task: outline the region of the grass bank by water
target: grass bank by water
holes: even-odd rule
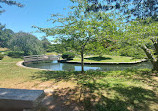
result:
[[[103,57],[95,56],[85,56],[84,61],[85,62],[133,62],[141,60],[139,59],[135,59],[132,57],[119,56],[115,56],[105,55]],[[80,62],[81,60],[81,58],[76,58],[78,57],[75,58],[69,62],[73,61],[71,62]]]

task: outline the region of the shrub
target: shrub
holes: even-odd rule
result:
[[[12,52],[8,52],[8,56],[10,57],[17,58],[22,58],[20,57],[24,56],[24,52],[20,51],[10,51]]]
[[[4,55],[2,54],[0,54],[0,59],[1,61],[4,57]]]
[[[72,52],[66,52],[62,54],[62,58],[65,59],[70,60],[74,58],[75,56],[76,55]]]

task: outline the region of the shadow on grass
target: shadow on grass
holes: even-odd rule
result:
[[[123,76],[129,80],[135,81],[139,81],[143,82],[143,83],[148,85],[149,86],[153,87],[154,88],[158,88],[158,82],[157,84],[158,81],[155,79],[152,78],[158,78],[158,72],[152,72],[148,69],[139,70],[137,69],[129,69],[124,71],[123,71],[119,74],[122,76]]]
[[[47,81],[52,79],[56,81],[56,82],[63,81],[68,81],[73,79],[74,80],[78,81],[87,79],[93,77],[99,77],[104,76],[104,77],[108,74],[104,74],[104,72],[97,72],[93,73],[93,71],[88,71],[84,73],[86,74],[81,74],[81,72],[77,71],[39,71],[41,72],[37,72],[34,76],[33,74],[32,79],[39,79],[43,81]]]
[[[113,58],[107,57],[87,57],[89,58],[84,58],[84,59],[97,61],[107,60],[111,60]]]
[[[53,111],[59,111],[61,106],[63,108],[60,110],[73,110],[80,111],[78,110],[91,111],[137,111],[141,110],[146,111],[154,110],[155,109],[151,109],[150,103],[156,104],[155,105],[155,107],[158,103],[158,99],[156,93],[152,90],[146,89],[142,87],[138,87],[130,85],[123,84],[120,82],[116,82],[112,83],[109,79],[105,79],[103,78],[110,77],[117,80],[120,76],[120,80],[123,77],[127,79],[128,80],[132,80],[134,81],[136,75],[138,74],[141,78],[136,78],[141,80],[141,79],[146,76],[146,78],[152,78],[146,74],[151,72],[145,71],[140,71],[136,70],[130,71],[132,70],[127,70],[125,71],[121,71],[115,72],[115,74],[112,73],[114,72],[98,72],[88,71],[84,73],[86,74],[80,74],[80,72],[55,71],[42,71],[33,76],[33,79],[40,79],[43,81],[52,80],[52,79],[56,81],[56,82],[63,81],[72,81],[70,80],[77,81],[78,85],[74,88],[55,89],[51,96],[50,96],[45,100],[46,102],[51,101],[47,104],[50,108],[52,106]]]

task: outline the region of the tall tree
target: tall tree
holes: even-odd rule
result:
[[[43,46],[41,41],[39,40],[34,36],[28,33],[20,32],[18,33],[16,33],[14,37],[10,42],[9,48],[13,50],[14,51],[24,51],[24,55],[33,55],[42,54],[44,51]]]
[[[11,38],[12,40],[12,38],[14,34],[14,32],[12,30],[8,29],[5,28],[5,25],[1,25],[0,23],[0,47],[8,47],[8,43]]]
[[[71,48],[80,53],[81,57],[81,64],[82,68],[81,69],[83,73],[84,71],[84,55],[87,45],[93,41],[95,39],[99,37],[103,37],[107,39],[111,39],[113,37],[112,34],[113,33],[114,33],[115,26],[113,21],[109,19],[108,15],[102,12],[93,13],[95,12],[83,13],[85,12],[88,5],[88,4],[87,0],[70,0],[76,4],[72,7],[71,6],[72,12],[67,17],[63,17],[60,15],[53,14],[52,17],[53,23],[59,22],[59,23],[63,25],[55,27],[46,29],[47,28],[42,28],[36,27],[40,30],[48,35],[49,35],[60,38],[59,40],[64,40],[69,43],[70,43]]]
[[[12,0],[0,0],[0,3],[3,3],[9,5],[15,5],[19,7],[23,7],[23,5],[22,4]],[[6,10],[0,10],[0,13],[4,12]],[[1,8],[2,8],[1,4],[0,7]]]

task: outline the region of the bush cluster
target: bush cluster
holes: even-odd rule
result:
[[[0,54],[0,59],[1,61],[4,57],[4,55],[2,54]]]
[[[76,55],[72,52],[66,52],[62,54],[62,58],[65,59],[70,60],[74,58],[75,56]]]
[[[9,53],[8,51],[8,56],[11,57],[16,58],[20,58],[24,56],[24,52],[22,51],[10,51]]]

